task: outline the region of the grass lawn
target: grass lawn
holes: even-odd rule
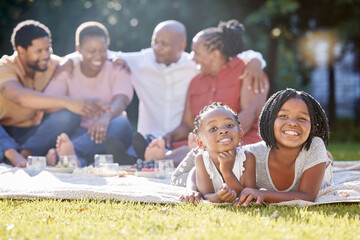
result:
[[[327,149],[333,154],[334,160],[345,161],[356,160],[360,160],[360,144],[359,142],[355,143],[354,142],[350,143],[342,143],[332,142],[328,145]]]
[[[71,201],[55,200],[20,200],[0,199],[0,239],[360,239],[360,203],[352,204],[336,204],[316,206],[304,208],[292,207],[280,207],[272,205],[252,206],[247,208],[230,206],[216,206],[209,204],[202,204],[197,206],[182,204],[172,204],[166,205],[125,202],[78,200]],[[337,160],[359,160],[360,144],[330,144],[329,149]]]
[[[243,208],[239,208],[232,206],[221,207],[208,204],[197,206],[181,204],[167,205],[155,204],[145,204],[125,202],[79,200],[75,201],[45,200],[23,201],[0,200],[0,239],[243,239],[356,239],[360,239],[360,204],[337,204],[304,208],[267,206]]]

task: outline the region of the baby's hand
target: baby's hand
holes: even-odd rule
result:
[[[249,204],[252,200],[256,200],[256,204],[259,204],[263,202],[263,194],[261,190],[250,188],[244,188],[241,193],[238,202],[234,205],[239,206],[248,206]]]
[[[185,196],[183,195],[181,195],[179,200],[182,202],[189,203],[198,204],[202,198],[202,195],[198,192],[194,191],[190,193]]]
[[[230,172],[232,172],[233,167],[234,165],[236,153],[236,150],[235,149],[225,152],[223,152],[219,154],[218,158],[220,165],[219,167],[222,174]]]
[[[232,202],[236,199],[236,195],[237,195],[235,191],[228,188],[226,184],[224,184],[219,190],[219,192],[217,193],[220,200],[224,202]]]

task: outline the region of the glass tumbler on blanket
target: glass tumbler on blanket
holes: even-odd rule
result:
[[[77,168],[78,166],[78,161],[76,155],[67,155],[63,156],[60,156],[59,161],[59,165],[66,167],[73,168]]]
[[[32,173],[36,173],[40,172],[46,168],[46,157],[42,156],[28,156],[26,166],[28,170]]]
[[[174,161],[172,160],[156,160],[155,163],[155,173],[157,178],[165,178],[170,177],[171,174],[174,169]]]
[[[100,164],[113,163],[114,163],[113,159],[113,155],[111,154],[96,154],[94,157],[94,167],[100,167]]]

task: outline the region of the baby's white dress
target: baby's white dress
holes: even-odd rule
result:
[[[224,181],[220,173],[216,167],[210,156],[207,151],[204,151],[200,154],[202,154],[205,167],[205,168],[211,179],[213,184],[214,190],[216,192],[223,186],[224,182]],[[245,150],[240,147],[237,147],[236,151],[236,155],[233,169],[232,171],[239,180],[242,175],[244,170],[245,170],[244,166],[243,166],[246,159]]]

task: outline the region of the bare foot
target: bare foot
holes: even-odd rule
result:
[[[55,166],[56,164],[56,150],[55,148],[51,148],[46,155],[46,157],[47,165],[51,166]]]
[[[11,165],[15,167],[26,167],[26,162],[27,162],[25,158],[15,149],[9,149],[4,152],[4,156],[9,160]]]
[[[198,147],[197,140],[196,142],[197,137],[194,133],[190,132],[188,135],[188,148],[191,149]]]
[[[56,150],[59,156],[71,155],[75,155],[75,153],[73,145],[67,134],[63,133],[58,136],[56,144]]]
[[[150,159],[159,160],[165,159],[165,140],[161,138],[157,138],[159,139],[154,139],[147,147],[145,151],[144,157],[146,161],[149,161]]]

